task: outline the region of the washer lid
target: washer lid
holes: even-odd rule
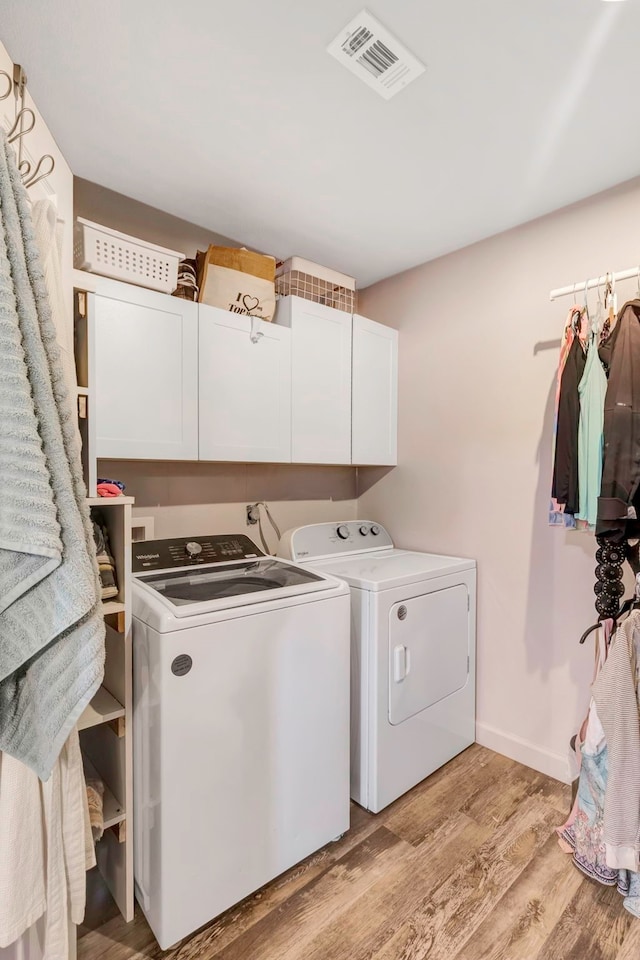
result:
[[[257,603],[335,587],[335,582],[327,579],[321,574],[268,557],[263,557],[256,560],[213,565],[197,568],[172,569],[135,575],[135,584],[152,593],[158,603],[177,617],[189,617],[242,605]]]
[[[474,560],[391,549],[342,559],[316,561],[309,564],[315,570],[321,570],[340,578],[353,586],[372,591],[379,591],[465,571],[475,569],[476,564]]]

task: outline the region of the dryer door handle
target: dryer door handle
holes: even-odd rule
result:
[[[403,682],[410,672],[410,652],[409,648],[403,645],[397,645],[394,649],[394,681],[397,683]]]

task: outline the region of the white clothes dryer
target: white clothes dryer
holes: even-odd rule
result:
[[[379,524],[368,520],[303,526],[284,533],[277,554],[303,564],[318,573],[329,573],[349,583],[351,596],[351,798],[372,812],[377,813],[475,741],[476,593],[476,562],[472,560],[396,549],[388,532]]]
[[[331,576],[266,556],[243,534],[133,543],[134,750],[134,847],[136,896],[161,947],[165,950],[349,828],[349,588]]]

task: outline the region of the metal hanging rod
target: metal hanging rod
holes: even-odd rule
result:
[[[576,296],[581,292],[601,286],[603,286],[609,281],[616,282],[634,278],[640,276],[640,265],[636,267],[614,273],[610,273],[603,276],[581,281],[574,284],[552,290],[550,293],[550,300],[553,301],[563,297],[572,295]]]

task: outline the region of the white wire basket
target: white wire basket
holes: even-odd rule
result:
[[[296,296],[335,308],[348,313],[353,313],[356,308],[356,279],[299,257],[291,257],[286,261],[279,263],[276,270],[276,292],[279,297]]]
[[[178,262],[184,258],[184,254],[152,244],[82,218],[78,217],[75,225],[74,236],[74,261],[77,268],[99,275],[132,283],[158,291],[172,293],[177,287]]]

